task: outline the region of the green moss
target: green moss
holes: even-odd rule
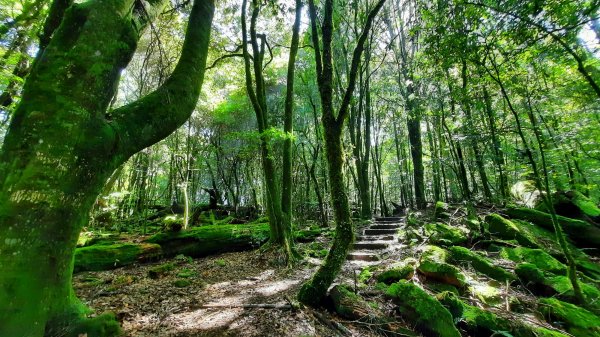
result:
[[[454,227],[441,223],[430,223],[425,225],[425,231],[426,235],[430,237],[430,242],[434,244],[453,245],[460,244],[466,242],[468,238],[465,232],[458,228]]]
[[[194,271],[186,268],[183,269],[178,272],[177,277],[182,278],[190,278],[195,277],[198,275],[197,272]]]
[[[550,323],[561,322],[565,325],[567,332],[575,336],[585,337],[600,336],[600,318],[591,312],[572,304],[564,302],[554,298],[548,298],[539,300],[539,310]]]
[[[576,301],[570,280],[565,276],[555,275],[549,272],[545,273],[535,265],[530,263],[522,263],[515,268],[515,272],[519,277],[523,281],[535,292],[544,296],[552,296],[556,295],[565,300],[572,301]],[[600,290],[594,286],[581,282],[579,284],[584,295],[590,303],[597,303],[600,299]]]
[[[163,263],[165,264],[158,265],[148,270],[148,276],[153,279],[157,279],[162,277],[169,273],[170,272],[175,269],[175,265],[172,263]]]
[[[566,274],[567,269],[565,265],[541,249],[533,249],[522,247],[518,247],[514,248],[501,248],[500,256],[515,262],[526,262],[535,265],[540,270],[562,275]]]
[[[516,224],[509,220],[504,218],[497,214],[491,214],[485,217],[485,221],[488,226],[488,229],[491,234],[497,237],[508,240],[516,240],[522,245],[529,247],[537,247],[537,245],[534,238],[530,236],[527,232],[523,230]]]
[[[450,217],[449,210],[449,205],[443,202],[439,201],[437,201],[435,205],[434,216],[435,219],[447,219]]]
[[[160,245],[145,243],[140,244],[130,243],[121,243],[123,244],[99,245],[95,245],[76,249],[75,252],[74,272],[87,271],[96,271],[113,269],[119,267],[132,264],[138,262],[146,261],[157,258],[163,254]]]
[[[511,281],[515,279],[514,275],[500,267],[495,266],[491,261],[483,256],[464,247],[455,246],[449,248],[451,260],[459,264],[472,266],[475,270],[496,280],[500,281],[504,281],[508,280]]]
[[[428,281],[426,285],[427,285],[427,289],[437,294],[446,292],[450,292],[455,294],[458,295],[460,294],[459,290],[454,286],[449,284],[432,281]]]
[[[411,283],[405,281],[401,281],[388,287],[386,292],[386,296],[390,297],[393,301],[399,307],[399,311],[403,317],[416,324],[417,328],[426,334],[433,336],[446,337],[460,337],[460,334],[454,325],[452,317],[449,311],[445,308],[433,297],[428,294],[421,288]]]
[[[448,253],[446,250],[436,246],[427,246],[425,250],[421,256],[417,270],[422,274],[429,278],[445,283],[453,285],[463,289],[466,283],[465,278],[459,269],[447,263],[448,257]]]
[[[173,286],[180,288],[184,288],[189,286],[191,283],[191,281],[186,279],[177,279],[172,282]]]
[[[502,303],[502,292],[498,288],[487,283],[477,282],[469,285],[469,291],[477,298],[482,302],[487,305],[493,306]]]
[[[415,266],[407,264],[406,265],[398,267],[393,268],[385,271],[377,276],[376,278],[378,282],[381,282],[389,285],[398,281],[410,279],[414,274]]]
[[[323,233],[324,229],[319,228],[316,228],[312,229],[302,230],[294,232],[294,236],[297,242],[309,242],[313,241]]]
[[[463,302],[454,294],[446,292],[438,295],[437,299],[448,309],[455,321],[457,321],[459,326],[468,332],[471,336],[507,336],[530,337],[567,337],[564,334],[536,326],[533,326],[513,318],[507,319],[485,310],[478,307],[469,305]]]
[[[543,272],[536,266],[530,263],[521,263],[515,268],[515,272],[521,280],[526,282],[539,283],[543,283],[545,277]]]
[[[217,266],[221,267],[225,267],[227,265],[227,261],[223,259],[218,259],[214,261]]]
[[[358,277],[358,282],[362,284],[366,284],[369,279],[373,276],[373,272],[372,272],[370,267],[368,266],[364,268],[363,268],[359,274]]]
[[[170,256],[181,254],[193,257],[201,257],[221,252],[246,250],[258,247],[264,243],[269,239],[269,224],[255,224],[253,225],[243,224],[241,225],[213,225],[196,227],[186,231],[175,233],[163,233],[157,234],[148,239],[147,242],[159,244],[162,248],[165,255]]]
[[[556,216],[563,229],[570,239],[581,245],[596,247],[600,246],[600,228],[584,221],[569,218],[561,216]],[[527,208],[522,208],[510,207],[505,211],[510,217],[520,219],[526,220],[544,228],[554,231],[553,225],[550,214]]]
[[[106,313],[95,317],[81,320],[74,324],[67,335],[69,337],[79,337],[83,336],[94,337],[112,337],[121,335],[121,328],[113,313]]]

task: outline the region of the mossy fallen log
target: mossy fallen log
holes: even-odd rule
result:
[[[246,224],[242,225],[212,225],[196,227],[186,231],[171,233],[162,233],[154,235],[145,241],[160,245],[165,256],[173,256],[181,254],[193,257],[202,257],[217,253],[246,250],[260,247],[263,244],[269,239],[269,228],[268,224]]]
[[[517,337],[565,337],[568,335],[555,331],[525,323],[519,320],[509,319],[500,316],[475,306],[469,305],[463,302],[455,295],[449,292],[438,294],[437,298],[443,306],[447,308],[455,321],[457,321],[459,326],[474,336],[491,336],[500,335],[504,336],[509,335]]]
[[[581,337],[595,337],[600,336],[600,317],[591,312],[572,304],[563,302],[554,298],[548,298],[539,300],[539,310],[550,323],[557,323],[563,325],[570,334]]]
[[[74,272],[87,271],[93,271],[108,270],[132,264],[138,262],[143,262],[159,258],[162,254],[161,248],[158,244],[148,243],[119,243],[115,244],[101,244],[84,247],[76,249],[74,261]]]
[[[600,247],[600,228],[584,221],[569,218],[561,216],[557,216],[558,220],[567,236],[579,246]],[[522,219],[553,231],[553,225],[550,214],[542,212],[537,210],[525,208],[510,207],[506,210],[506,214],[512,218]]]
[[[563,300],[571,302],[578,302],[574,294],[572,285],[567,276],[554,274],[549,272],[545,272],[532,263],[525,262],[518,265],[515,269],[515,273],[534,294],[545,297],[556,296]],[[581,291],[590,305],[597,309],[600,299],[600,290],[595,286],[580,281]]]
[[[397,305],[400,313],[406,320],[415,324],[417,328],[427,336],[444,337],[460,337],[461,335],[454,325],[453,319],[449,311],[440,304],[435,298],[431,296],[418,286],[405,281],[400,281],[388,287],[385,294]]]

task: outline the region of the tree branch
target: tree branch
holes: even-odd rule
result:
[[[191,12],[187,31],[179,61],[170,77],[156,90],[143,98],[112,111],[113,120],[109,122],[116,132],[119,140],[117,156],[116,160],[122,160],[129,157],[140,150],[165,138],[188,119],[195,107],[199,96],[205,70],[212,19],[214,12],[214,0],[195,0]]]

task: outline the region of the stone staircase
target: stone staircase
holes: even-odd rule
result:
[[[383,254],[400,247],[398,242],[397,231],[404,226],[405,221],[404,217],[384,217],[380,218],[375,218],[375,222],[358,234],[352,250],[346,258],[351,261],[362,262],[376,262],[381,260]]]

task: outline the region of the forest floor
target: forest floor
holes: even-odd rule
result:
[[[132,266],[109,271],[79,273],[74,276],[75,291],[81,300],[98,313],[108,311],[115,312],[127,336],[339,336],[337,329],[348,329],[350,334],[357,336],[375,336],[369,330],[337,318],[324,311],[316,312],[308,308],[243,308],[248,304],[274,304],[286,307],[292,302],[296,307],[295,297],[302,283],[311,277],[321,260],[310,257],[304,260],[298,268],[289,268],[273,265],[273,257],[256,250],[243,252],[226,253],[199,259],[176,258],[162,261],[158,263]],[[348,282],[353,278],[354,266],[349,262],[339,278]],[[162,275],[149,277],[152,269],[166,265],[169,270]],[[299,251],[306,250],[310,244],[299,244]],[[181,284],[181,280],[189,281]]]
[[[448,326],[464,336],[487,335],[554,337],[575,336],[600,336],[600,317],[574,306],[572,317],[588,317],[577,322],[553,312],[548,303],[567,305],[563,302],[547,302],[547,296],[572,302],[570,286],[564,275],[566,267],[548,253],[561,257],[552,233],[523,221],[511,222],[496,214],[486,215],[501,211],[494,208],[477,210],[478,218],[497,222],[494,226],[507,225],[490,229],[494,234],[483,239],[479,234],[480,220],[470,220],[465,209],[459,206],[442,213],[443,220],[430,211],[396,223],[399,227],[390,246],[377,254],[380,260],[371,262],[347,261],[335,282],[358,294],[361,300],[398,328],[396,336],[422,336],[412,331],[415,327],[423,330],[422,314],[431,315],[429,306],[418,309],[420,300],[391,299],[382,292],[381,285],[404,280],[413,287],[420,288],[438,300],[458,298],[464,314],[454,312]],[[305,258],[292,267],[281,266],[273,253],[258,250],[219,254],[197,259],[181,256],[152,263],[129,266],[108,271],[78,273],[74,277],[74,287],[79,298],[97,313],[113,311],[123,327],[125,336],[156,336],[175,337],[198,336],[312,336],[381,336],[382,325],[368,324],[341,317],[331,308],[316,310],[300,306],[295,298],[302,283],[311,277],[327,252],[332,233],[327,231],[313,242],[297,244],[298,251]],[[599,312],[600,292],[598,285],[600,271],[599,258],[577,251],[588,275],[583,285],[592,306]],[[528,274],[518,273],[526,267],[538,269],[545,276],[541,281],[527,280]],[[412,266],[409,273],[386,280],[381,277],[389,271],[405,270],[407,266]],[[425,310],[415,317],[400,317],[402,304],[405,311]],[[357,229],[357,234],[373,226],[367,223]],[[425,324],[437,324],[435,313],[434,320]],[[441,269],[429,269],[431,264]]]

